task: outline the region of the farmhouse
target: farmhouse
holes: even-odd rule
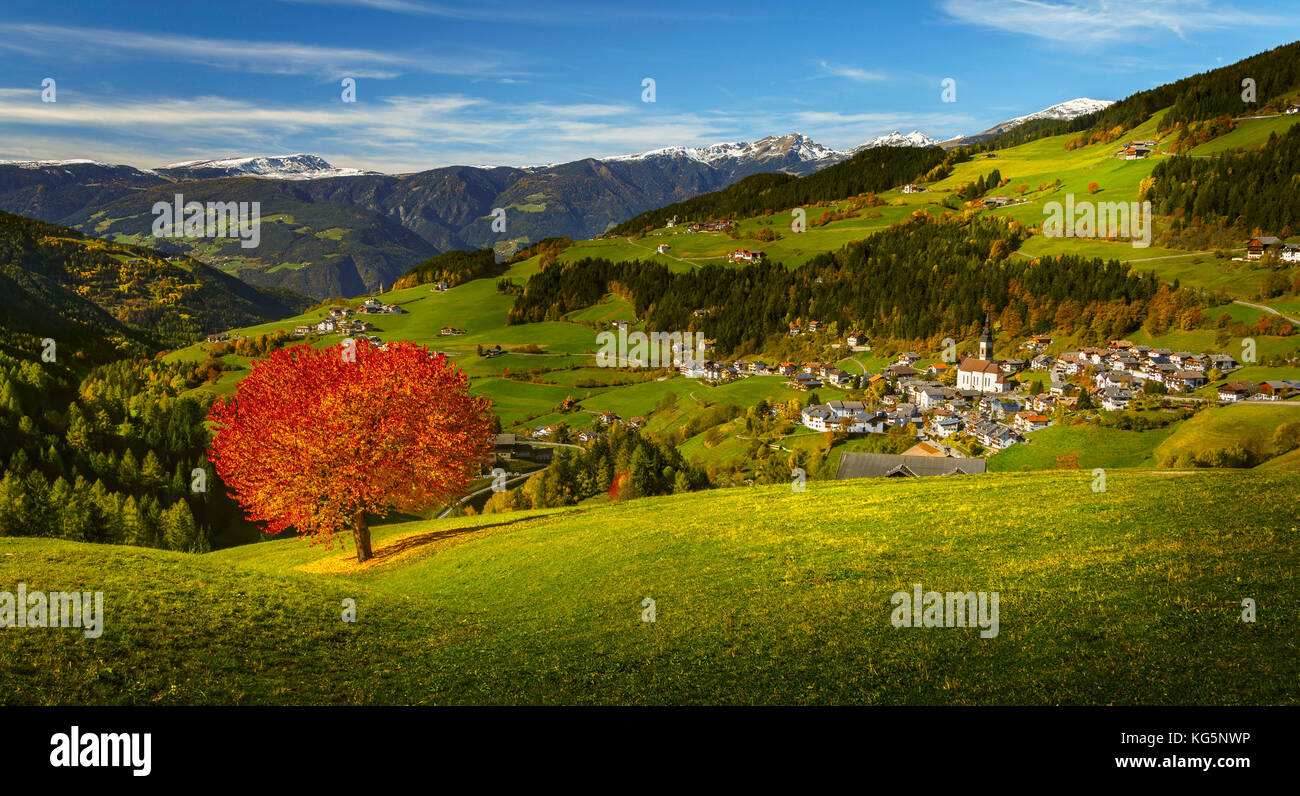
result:
[[[1027,412],[1020,412],[1015,415],[1013,422],[1013,427],[1022,433],[1026,433],[1048,427],[1051,423],[1050,419],[1042,414]]]
[[[669,244],[659,244],[656,248],[656,252],[659,254],[666,254],[669,249]]]
[[[971,427],[970,432],[974,438],[987,448],[999,450],[1011,446],[1015,441],[1012,429],[999,423],[988,421],[983,421]]]
[[[859,401],[831,401],[826,404],[812,405],[804,409],[801,414],[801,424],[816,431],[842,430],[851,433],[883,433],[886,422],[885,415],[867,411],[864,404]]]
[[[1219,388],[1218,396],[1221,401],[1232,403],[1246,399],[1255,394],[1258,390],[1257,386],[1253,383],[1249,382],[1240,381],[1238,382],[1230,382],[1225,384]]]
[[[962,427],[962,421],[956,416],[950,413],[942,414],[936,412],[930,422],[930,433],[934,436],[941,438],[947,438],[959,432]]]
[[[740,249],[733,252],[728,256],[728,260],[732,262],[757,262],[763,259],[765,255],[762,251],[745,249]]]
[[[1281,246],[1282,242],[1280,239],[1274,236],[1263,236],[1261,237],[1253,238],[1247,243],[1246,248],[1247,252],[1246,257],[1247,260],[1260,260],[1268,251]]]
[[[854,377],[847,372],[839,369],[831,369],[828,374],[827,379],[833,386],[842,387],[849,386],[852,382]]]
[[[1198,389],[1206,385],[1207,380],[1203,372],[1195,370],[1176,370],[1164,380],[1167,388],[1178,391],[1188,391]]]
[[[1125,159],[1132,160],[1144,158],[1150,151],[1150,144],[1153,142],[1130,142],[1127,146],[1118,152],[1116,156],[1121,156]]]
[[[1293,380],[1269,380],[1259,384],[1259,395],[1266,396],[1271,400],[1277,400],[1291,395],[1300,389],[1300,382]]]
[[[1101,406],[1108,411],[1116,411],[1126,409],[1133,397],[1133,391],[1127,388],[1115,386],[1109,386],[1099,391],[1098,396]]]
[[[907,194],[913,194],[927,191],[927,188],[913,184],[908,184],[903,187],[902,193]]]
[[[980,474],[987,472],[985,460],[978,458],[957,458],[920,455],[867,454],[848,452],[842,455],[836,474],[836,479],[918,477],[949,475]]]
[[[1215,368],[1224,373],[1234,370],[1240,367],[1236,361],[1231,355],[1225,354],[1211,354],[1208,358],[1210,367]]]

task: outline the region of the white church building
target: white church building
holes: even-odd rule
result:
[[[1001,369],[1001,364],[993,359],[993,340],[989,321],[986,315],[986,322],[979,341],[979,358],[966,358],[959,365],[957,375],[957,389],[962,390],[972,390],[984,393],[998,393],[1008,391],[1009,386]]]

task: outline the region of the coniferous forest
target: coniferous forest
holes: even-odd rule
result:
[[[769,261],[736,269],[711,264],[687,273],[673,273],[663,264],[589,259],[552,266],[533,276],[510,312],[510,324],[554,320],[573,310],[588,307],[615,288],[625,293],[650,329],[700,331],[715,340],[718,352],[755,351],[796,324],[817,320],[845,331],[857,328],[874,336],[902,339],[960,336],[981,324],[987,312],[1017,318],[1025,333],[1069,329],[1103,342],[1140,327],[1160,284],[1153,276],[1136,274],[1120,263],[1069,255],[1038,260],[1010,256],[1028,234],[1018,223],[995,219],[964,223],[956,214],[938,220],[923,213],[834,253],[820,254],[795,271]],[[703,318],[694,316],[695,309],[710,310]]]
[[[1300,126],[1293,126],[1283,136],[1273,135],[1259,150],[1243,152],[1228,151],[1211,158],[1178,157],[1161,159],[1152,172],[1156,180],[1156,209],[1159,214],[1173,216],[1183,223],[1209,222],[1236,229],[1240,234],[1249,235],[1254,227],[1285,236],[1300,225],[1300,195],[1295,174],[1300,174]]]
[[[734,218],[787,210],[794,207],[832,201],[893,188],[914,179],[944,161],[945,152],[937,147],[878,147],[865,150],[852,158],[802,178],[786,174],[757,174],[746,178],[722,190],[640,214],[613,228],[610,232],[620,235],[634,234],[649,228],[661,227],[674,217],[685,220],[704,220]]]

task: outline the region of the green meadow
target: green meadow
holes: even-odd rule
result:
[[[105,592],[105,630],[97,640],[70,629],[25,629],[0,632],[0,702],[7,704],[1171,704],[1295,704],[1300,696],[1296,617],[1300,538],[1290,500],[1300,476],[1289,471],[1157,473],[1116,469],[1098,494],[1087,471],[883,481],[811,482],[803,494],[784,487],[743,488],[568,509],[378,526],[375,561],[359,568],[349,551],[286,538],[197,556],[40,539],[0,539],[0,582],[39,591],[92,590]],[[998,635],[981,639],[978,628],[904,628],[891,626],[892,595],[920,583],[925,590],[998,592]],[[1239,621],[1244,597],[1258,600],[1259,622]],[[343,622],[344,599],[355,600],[356,622]],[[654,601],[655,622],[643,621],[647,598]]]
[[[1046,470],[1066,466],[1090,471],[1095,468],[1142,468],[1155,466],[1153,451],[1173,433],[1170,427],[1139,432],[1098,426],[1094,423],[1054,425],[1028,434],[1026,442],[996,453],[988,459],[987,466],[991,472],[1008,472],[1022,470]],[[1077,454],[1077,461],[1069,458]]]

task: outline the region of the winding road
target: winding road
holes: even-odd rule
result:
[[[1263,305],[1257,304],[1235,299],[1233,303],[1239,304],[1264,311],[1268,313],[1282,317],[1284,319],[1300,327],[1300,320],[1284,314],[1270,307]]]
[[[435,518],[440,519],[446,518],[454,508],[463,504],[477,496],[493,490],[492,484],[463,496],[440,512]],[[533,441],[528,441],[530,445],[546,447],[565,447],[583,451],[582,446],[566,443],[553,443]],[[549,467],[549,462],[546,467],[541,468],[507,478],[505,483],[508,487],[512,482],[524,480],[538,472],[542,472]]]

